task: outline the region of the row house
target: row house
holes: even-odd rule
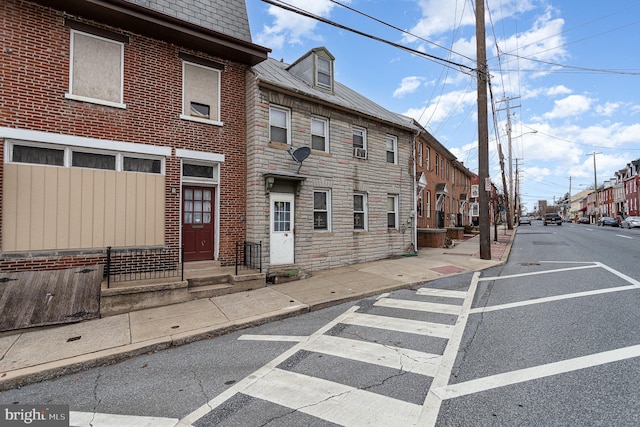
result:
[[[625,197],[624,216],[636,216],[640,215],[640,208],[639,206],[640,202],[638,188],[640,181],[640,158],[628,163],[625,169],[623,169],[622,179],[623,189]]]
[[[475,175],[466,168],[454,155],[426,130],[422,129],[416,140],[415,168],[418,185],[418,193],[416,206],[417,228],[430,228],[461,227],[469,223],[469,218],[471,190],[471,181]]]
[[[479,226],[480,218],[480,204],[479,181],[478,175],[474,175],[471,181],[469,220],[471,225],[475,226]],[[489,223],[493,224],[497,221],[505,221],[507,218],[497,218],[496,216],[499,212],[499,205],[502,201],[497,188],[493,182],[491,182],[491,186],[489,190]]]
[[[267,59],[268,49],[252,43],[244,0],[181,1],[177,2],[118,0],[3,0],[0,4],[3,38],[0,119],[0,140],[3,144],[0,172],[1,248],[0,271],[58,268],[103,263],[105,247],[184,247],[184,261],[219,259],[223,265],[233,263],[236,242],[245,240],[246,194],[246,77],[251,67]]]
[[[309,51],[290,65],[270,58],[252,68],[247,82],[247,213],[246,222],[247,238],[254,242],[262,242],[265,269],[273,276],[283,271],[313,271],[379,259],[403,253],[414,248],[415,232],[415,183],[413,177],[413,155],[414,139],[419,129],[411,120],[387,110],[335,80],[335,67],[338,60],[323,46]]]

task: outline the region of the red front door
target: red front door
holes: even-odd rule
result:
[[[183,187],[182,214],[182,232],[184,248],[184,261],[210,260],[214,258],[214,222],[213,220],[214,192],[212,188],[197,187]]]

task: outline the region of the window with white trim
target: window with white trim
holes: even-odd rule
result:
[[[286,144],[290,144],[290,110],[281,107],[271,106],[269,110],[270,136],[270,141],[274,142],[278,142]]]
[[[221,71],[218,69],[183,60],[183,103],[182,112],[180,117],[183,119],[213,124],[221,125],[220,116],[220,81]]]
[[[386,159],[387,163],[397,164],[398,160],[398,154],[397,156],[398,146],[397,137],[390,135],[386,135]]]
[[[431,218],[431,194],[430,190],[427,190],[425,194],[427,195],[425,196],[426,202],[426,207],[425,205],[426,216],[427,218]]]
[[[435,173],[437,177],[439,174],[439,154],[436,153],[435,158]]]
[[[331,90],[333,81],[332,74],[332,62],[326,58],[316,55],[316,85],[321,88]]]
[[[330,190],[314,190],[313,211],[314,231],[331,231],[331,195]]]
[[[71,44],[69,90],[65,97],[82,101],[95,103],[122,108],[126,107],[123,102],[124,43],[95,35],[71,29]]]
[[[355,193],[353,197],[354,203],[354,230],[359,231],[367,230],[367,193]]]
[[[423,166],[423,146],[422,142],[418,142],[417,145],[417,156],[418,166]]]
[[[367,142],[366,129],[357,127],[353,127],[352,131],[353,151],[353,156],[359,158],[366,159],[367,155]]]
[[[325,152],[329,152],[328,125],[328,119],[319,117],[311,117],[311,149],[317,150]]]
[[[475,184],[477,185],[471,185],[471,196],[472,198],[476,198],[479,197],[479,185]]]
[[[431,148],[427,147],[425,149],[425,164],[427,171],[430,171],[430,149]]]
[[[142,154],[132,153],[122,153],[104,150],[97,150],[89,148],[73,147],[42,143],[20,142],[11,142],[8,146],[8,162],[65,167],[74,167],[157,174],[164,174],[164,158]]]
[[[479,216],[479,204],[477,203],[471,203],[470,205],[471,215],[474,216]]]
[[[398,195],[388,195],[387,200],[387,227],[390,229],[397,229],[399,224],[398,221]]]

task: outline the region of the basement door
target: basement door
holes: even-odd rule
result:
[[[184,261],[212,260],[214,257],[214,223],[213,219],[214,193],[214,188],[203,187],[183,186],[182,214],[182,239],[184,246]]]
[[[282,193],[271,193],[270,198],[270,265],[277,265],[290,264],[294,263],[294,195]]]

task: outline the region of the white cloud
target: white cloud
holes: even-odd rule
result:
[[[612,116],[616,110],[620,108],[621,104],[616,102],[608,102],[603,105],[597,106],[595,110],[598,115],[603,116]]]
[[[549,88],[546,89],[545,92],[547,96],[566,95],[572,93],[572,90],[563,85],[560,85]]]
[[[554,102],[554,107],[552,111],[544,114],[543,117],[547,119],[551,119],[564,118],[578,115],[589,110],[593,101],[593,99],[583,95],[571,95],[565,98]]]
[[[399,87],[394,91],[393,96],[396,97],[401,97],[404,95],[413,93],[421,86],[425,79],[417,76],[410,76],[408,77],[404,77],[401,82]]]
[[[273,49],[282,49],[285,44],[294,45],[303,43],[305,39],[309,39],[318,41],[323,39],[314,32],[317,24],[317,21],[272,5],[268,9],[269,15],[273,16],[273,25],[263,25],[262,31],[255,38],[255,43],[269,47]],[[328,17],[333,9],[336,5],[328,0],[315,0],[312,2],[305,0],[290,0],[286,3],[294,7],[298,7],[316,15],[324,17]]]

